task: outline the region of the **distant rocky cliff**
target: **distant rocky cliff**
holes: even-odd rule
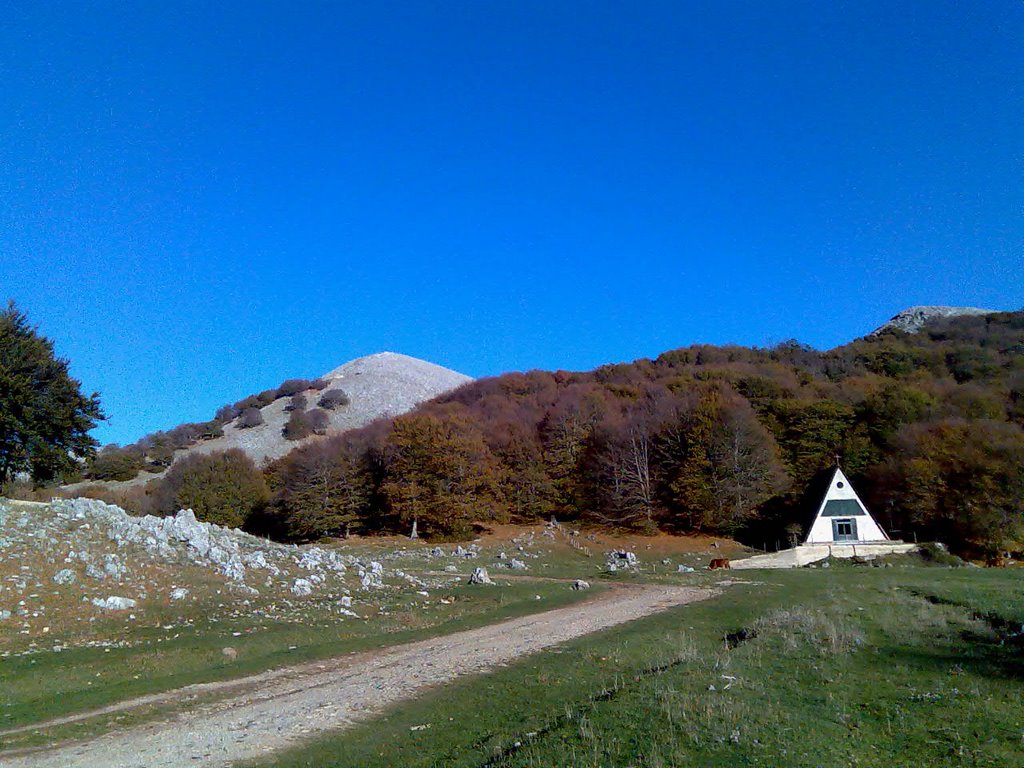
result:
[[[997,310],[968,307],[934,306],[914,306],[902,311],[874,331],[869,335],[875,335],[887,330],[893,329],[911,333],[917,333],[926,324],[934,320],[962,316],[971,316],[991,314]]]

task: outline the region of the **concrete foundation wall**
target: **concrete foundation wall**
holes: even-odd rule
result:
[[[918,545],[899,542],[886,541],[877,543],[811,544],[801,545],[795,548],[733,561],[729,564],[732,569],[773,569],[802,567],[809,564],[824,560],[830,557],[849,558],[856,556],[870,558],[891,554],[905,554],[918,550]]]

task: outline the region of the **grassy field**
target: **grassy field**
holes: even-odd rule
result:
[[[0,728],[10,728],[101,707],[124,699],[198,683],[235,678],[268,669],[426,638],[564,605],[585,596],[559,582],[507,582],[492,588],[456,586],[443,593],[450,606],[426,600],[414,593],[397,594],[385,602],[386,613],[360,621],[338,622],[325,613],[307,623],[264,621],[254,624],[250,618],[208,620],[202,617],[178,627],[170,638],[160,625],[158,616],[154,625],[132,628],[130,645],[123,647],[75,648],[56,653],[14,657],[3,660],[0,671]],[[106,730],[113,725],[125,726],[124,715],[91,721],[87,726],[63,727],[38,736],[29,733],[0,739],[0,747],[22,746]],[[237,656],[230,660],[221,652],[224,647],[233,647]],[[144,712],[131,715],[136,721]]]
[[[569,643],[482,677],[458,682],[392,710],[383,717],[264,764],[277,767],[468,766],[479,767],[574,766],[1024,766],[1024,660],[1019,634],[1024,616],[1024,573],[1013,571],[912,567],[878,568],[839,566],[828,569],[741,573],[744,583],[734,584],[718,600],[692,605]]]
[[[262,589],[258,597],[242,592],[209,570],[164,564],[134,565],[138,583],[113,585],[81,579],[67,586],[53,584],[52,574],[64,566],[65,547],[45,559],[39,554],[31,567],[16,553],[0,560],[0,606],[25,606],[24,615],[0,622],[0,731],[18,728],[197,683],[234,679],[265,670],[440,635],[567,604],[594,594],[572,591],[567,580],[586,577],[598,591],[603,580],[699,583],[707,577],[703,573],[675,574],[676,563],[705,563],[711,540],[659,538],[585,540],[594,550],[589,556],[569,545],[567,535],[543,535],[543,525],[530,529],[509,527],[479,539],[477,558],[456,557],[448,544],[443,557],[423,558],[431,543],[394,539],[356,539],[326,544],[355,557],[383,560],[389,575],[383,588],[353,592],[358,617],[339,615],[337,594],[332,591],[300,599],[282,590]],[[23,746],[95,733],[150,717],[158,712],[143,710],[46,730],[0,736],[0,747]],[[637,549],[642,560],[639,572],[604,573],[604,551],[624,546]],[[132,611],[106,613],[95,609],[83,596],[149,593]],[[466,577],[477,566],[488,567],[497,587],[467,586]],[[172,585],[189,587],[190,600],[167,601],[166,594]],[[508,564],[514,555],[525,559],[527,570],[509,570]],[[411,584],[395,576],[399,572],[426,580]]]
[[[335,592],[300,599],[264,589],[258,598],[233,592],[213,576],[158,568],[140,571],[151,596],[131,614],[106,615],[89,607],[76,586],[53,585],[46,570],[27,580],[23,562],[13,556],[0,563],[0,589],[24,602],[26,614],[0,624],[0,730],[33,724],[133,697],[457,631],[569,603],[587,595],[570,590],[565,579],[586,578],[599,590],[603,581],[703,584],[729,582],[722,596],[562,645],[481,677],[463,680],[388,711],[381,718],[266,763],[264,768],[376,766],[891,766],[1024,766],[1024,707],[1021,702],[1023,605],[1022,572],[928,567],[915,558],[893,558],[894,568],[857,567],[846,563],[798,571],[711,573],[701,570],[711,556],[739,554],[731,543],[659,537],[627,539],[591,534],[549,536],[540,528],[500,530],[480,538],[477,558],[424,557],[425,542],[358,540],[337,545],[355,556],[383,559],[390,574],[408,573],[423,580],[412,584],[391,575],[383,588],[355,594],[359,618],[339,614]],[[183,701],[0,738],[0,747],[29,746],[123,728],[190,703]],[[638,570],[607,572],[604,554],[623,547],[640,555]],[[464,579],[477,564],[489,567],[497,587],[467,587]],[[165,594],[172,581],[190,587],[194,600],[175,603],[153,597]],[[526,560],[526,572],[507,568],[513,555]],[[695,573],[677,573],[680,564],[699,568]],[[44,567],[63,567],[58,557]]]

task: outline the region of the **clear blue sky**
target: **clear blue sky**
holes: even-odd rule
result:
[[[385,349],[411,354],[478,376],[529,368],[587,369],[697,342],[763,345],[793,337],[825,349],[865,333],[908,304],[937,303],[1016,309],[1024,305],[1024,8],[1017,0],[958,2],[492,2],[0,3],[0,298],[13,297],[67,357],[87,390],[99,390],[111,421],[96,431],[102,441],[130,442],[148,431],[211,417],[216,407],[294,376],[315,376],[355,357]]]

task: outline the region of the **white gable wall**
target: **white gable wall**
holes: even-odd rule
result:
[[[853,489],[849,481],[838,467],[830,482],[829,488],[819,507],[814,521],[805,543],[810,544],[833,544],[837,545],[884,541],[889,539],[874,520]],[[831,500],[855,502],[862,514],[838,517],[826,516],[822,514],[827,504]],[[856,541],[835,541],[832,522],[837,519],[848,519],[856,521],[857,537]]]

